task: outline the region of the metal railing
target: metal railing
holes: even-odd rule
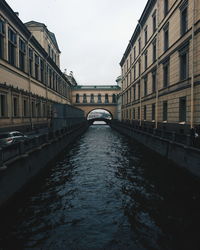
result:
[[[23,141],[14,143],[10,145],[2,147],[0,147],[0,169],[8,162],[19,157],[25,156],[30,152],[33,150],[36,150],[46,145],[46,144],[68,135],[74,132],[87,125],[87,122],[83,122],[72,127],[67,127],[60,130],[54,131],[49,131],[48,133],[37,135],[31,138],[29,138]]]
[[[196,138],[191,134],[178,133],[178,132],[165,129],[154,128],[153,126],[141,126],[137,123],[133,123],[129,122],[126,121],[122,122],[115,120],[114,119],[111,123],[115,124],[118,126],[123,127],[129,129],[135,130],[137,132],[141,132],[150,134],[167,140],[193,147],[200,148],[200,137]]]

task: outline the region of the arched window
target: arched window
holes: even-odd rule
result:
[[[94,103],[94,94],[91,94],[90,97],[90,103]]]
[[[116,103],[117,102],[116,97],[116,95],[114,93],[112,96],[112,103]]]
[[[76,103],[79,103],[80,102],[79,95],[80,94],[76,94]]]
[[[108,94],[105,94],[105,103],[109,103],[109,101]]]
[[[102,103],[101,98],[101,94],[98,94],[98,103]]]
[[[87,103],[87,98],[86,94],[83,94],[83,103]]]

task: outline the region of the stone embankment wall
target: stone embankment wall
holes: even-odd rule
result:
[[[30,140],[30,141],[23,143],[17,143],[7,148],[0,149],[0,207],[4,207],[14,196],[18,192],[46,167],[49,162],[50,162],[69,145],[72,143],[81,135],[87,130],[88,126],[88,122],[84,122],[69,130],[63,129],[54,133],[39,136]]]
[[[172,161],[181,167],[183,167],[196,176],[200,177],[200,148],[195,147],[191,145],[191,140],[190,136],[186,137],[186,143],[181,143],[176,140],[176,135],[175,133],[170,136],[165,136],[164,137],[165,133],[157,135],[156,130],[152,131],[152,133],[143,131],[144,130],[137,129],[125,124],[118,122],[112,122],[110,125],[112,128],[125,135],[132,139],[136,140],[147,147],[163,156]]]

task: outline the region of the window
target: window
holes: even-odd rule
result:
[[[19,98],[17,97],[13,97],[13,116],[15,117],[19,116]]]
[[[144,31],[144,35],[145,45],[147,44],[148,38],[148,33],[147,29],[148,31],[148,26],[146,26]]]
[[[188,61],[188,52],[186,49],[185,51],[181,51],[179,56],[180,58],[180,80],[184,80],[188,78],[188,66],[189,68]]]
[[[16,33],[15,33],[10,29],[8,29],[8,61],[10,64],[14,66],[16,62]]]
[[[168,103],[169,102],[165,101],[163,103],[163,121],[167,121],[168,119]]]
[[[164,0],[164,16],[166,16],[169,10],[169,5],[168,0]]]
[[[148,95],[147,94],[147,77],[145,77],[144,80],[144,96]]]
[[[141,60],[139,60],[138,63],[138,73],[140,77],[141,71]]]
[[[32,77],[33,71],[33,50],[29,48],[29,73]]]
[[[109,103],[108,94],[105,94],[105,103]]]
[[[91,94],[90,99],[90,103],[94,103],[94,94]]]
[[[76,94],[76,103],[79,103],[80,101],[79,94]]]
[[[112,96],[112,103],[116,103],[117,102],[116,97],[116,95],[114,93]]]
[[[152,44],[153,49],[152,50],[153,54],[152,58],[153,56],[153,62],[157,61],[156,60],[157,48],[156,43],[156,39],[155,39]]]
[[[140,99],[140,83],[138,83],[138,99]]]
[[[188,3],[186,0],[180,8],[180,27],[181,35],[185,34],[187,30],[188,26],[188,16],[187,3]]]
[[[166,62],[163,66],[163,87],[167,87],[169,84],[169,62]]]
[[[35,107],[35,101],[32,101],[31,106],[32,117],[35,117],[36,116]]]
[[[25,42],[23,40],[19,39],[19,68],[23,71],[25,71],[25,61],[26,47]]]
[[[136,47],[134,47],[134,61],[136,58]]]
[[[138,43],[138,51],[140,55],[141,49],[141,38],[139,38]]]
[[[155,104],[156,103],[152,104],[152,121],[155,121]]]
[[[39,55],[38,57],[35,53],[35,77],[37,81],[39,77]]]
[[[101,94],[98,94],[98,103],[99,103],[103,102],[101,100]]]
[[[156,12],[154,12],[153,16],[152,14],[152,19],[153,33],[156,31],[157,24],[156,21]]]
[[[144,65],[145,71],[147,69],[148,59],[148,53],[149,52],[145,51],[144,58]]]
[[[134,120],[135,118],[135,108],[133,108],[133,114],[132,112],[133,118]]]
[[[51,49],[49,44],[48,47],[48,51],[49,57],[51,53]]]
[[[156,70],[152,72],[152,92],[154,93],[156,90]]]
[[[185,122],[186,120],[186,97],[182,97],[180,98],[179,99],[179,121],[181,122]]]
[[[163,30],[164,34],[164,51],[166,51],[169,47],[169,24],[167,24],[164,28]]]
[[[28,116],[28,103],[27,99],[24,99],[23,102],[23,116],[26,117]]]
[[[41,117],[41,105],[39,99],[36,104],[36,107],[37,117]]]
[[[85,94],[83,94],[83,103],[87,103],[87,95]]]
[[[6,115],[6,95],[4,94],[0,94],[0,117],[5,117]]]
[[[133,68],[134,76],[134,81],[136,78],[136,66],[135,64]]]
[[[4,35],[5,33],[4,28],[4,24],[3,20],[0,19],[0,58],[3,58],[4,56]]]
[[[138,107],[138,120],[140,120],[140,107]]]
[[[41,82],[44,82],[44,62],[41,58],[40,60],[40,70]],[[56,89],[57,89],[57,88],[56,87]]]
[[[49,67],[49,85],[51,89],[52,87],[52,71]],[[62,90],[61,89],[61,83],[60,86],[60,94]]]
[[[46,103],[43,103],[42,105],[43,113],[43,117],[46,117],[46,112],[47,114],[46,109]]]
[[[144,120],[146,120],[146,117],[147,109],[146,105],[144,105]]]
[[[136,87],[134,85],[133,94],[133,99],[136,100]]]

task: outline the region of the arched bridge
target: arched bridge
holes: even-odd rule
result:
[[[117,119],[117,97],[120,92],[120,87],[117,85],[78,85],[73,88],[72,93],[72,105],[83,110],[85,113],[85,117],[87,117],[90,112],[97,109],[102,109],[108,111],[111,115],[113,119]]]

